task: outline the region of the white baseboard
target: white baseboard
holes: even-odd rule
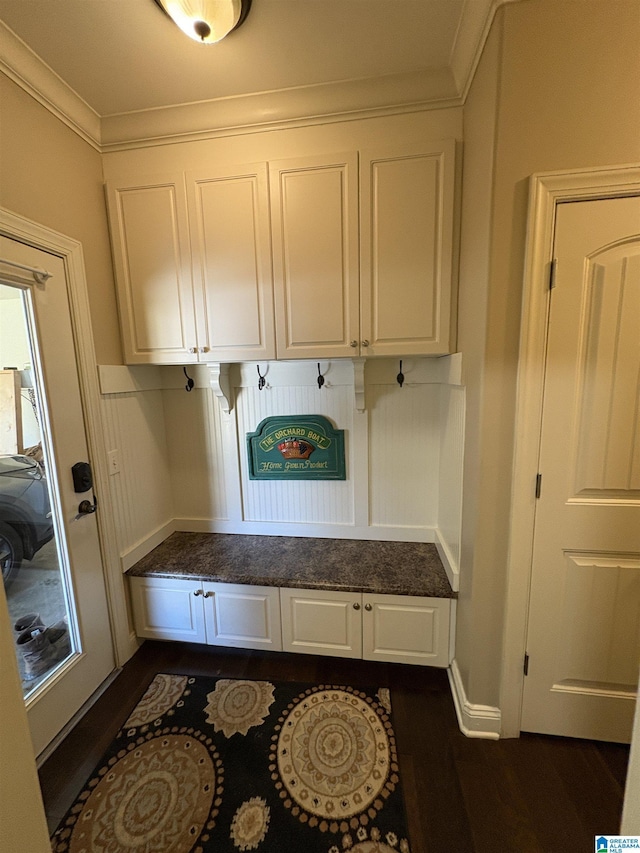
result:
[[[435,543],[435,532],[433,528],[423,527],[360,526],[348,525],[292,522],[240,521],[202,518],[175,518],[173,522],[175,531],[196,532],[226,533],[252,535],[351,539],[379,541],[420,542]]]
[[[460,729],[464,735],[470,738],[499,739],[501,727],[501,713],[499,708],[492,706],[474,704],[468,701],[456,660],[453,661],[448,671],[449,680]]]
[[[439,529],[435,527],[434,534],[434,540],[437,550],[446,572],[451,587],[454,592],[459,592],[459,566],[453,557],[450,550],[444,541]]]
[[[122,572],[125,572],[152,550],[160,544],[176,530],[175,520],[172,519],[163,525],[157,528],[151,534],[140,541],[123,553],[120,557]]]

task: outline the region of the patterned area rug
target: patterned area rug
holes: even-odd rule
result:
[[[157,674],[51,839],[54,853],[233,853],[252,850],[269,853],[410,853],[400,782],[388,689],[362,690],[346,686],[277,683]]]

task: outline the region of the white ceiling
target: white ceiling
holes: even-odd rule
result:
[[[216,45],[200,45],[185,37],[152,0],[0,0],[0,18],[101,117],[167,106],[333,82],[449,68],[463,17],[476,0],[254,0],[249,17],[240,28]]]

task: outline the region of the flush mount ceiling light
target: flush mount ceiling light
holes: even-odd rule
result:
[[[196,41],[207,44],[216,43],[242,24],[247,17],[251,4],[251,0],[154,0],[157,4],[167,13],[185,34]]]

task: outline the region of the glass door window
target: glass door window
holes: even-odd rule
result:
[[[14,644],[25,698],[34,696],[52,674],[58,670],[78,649],[74,599],[55,507],[54,468],[51,463],[44,408],[45,400],[37,379],[37,343],[30,332],[28,299],[30,294],[19,287],[0,284],[0,562],[14,638]]]

